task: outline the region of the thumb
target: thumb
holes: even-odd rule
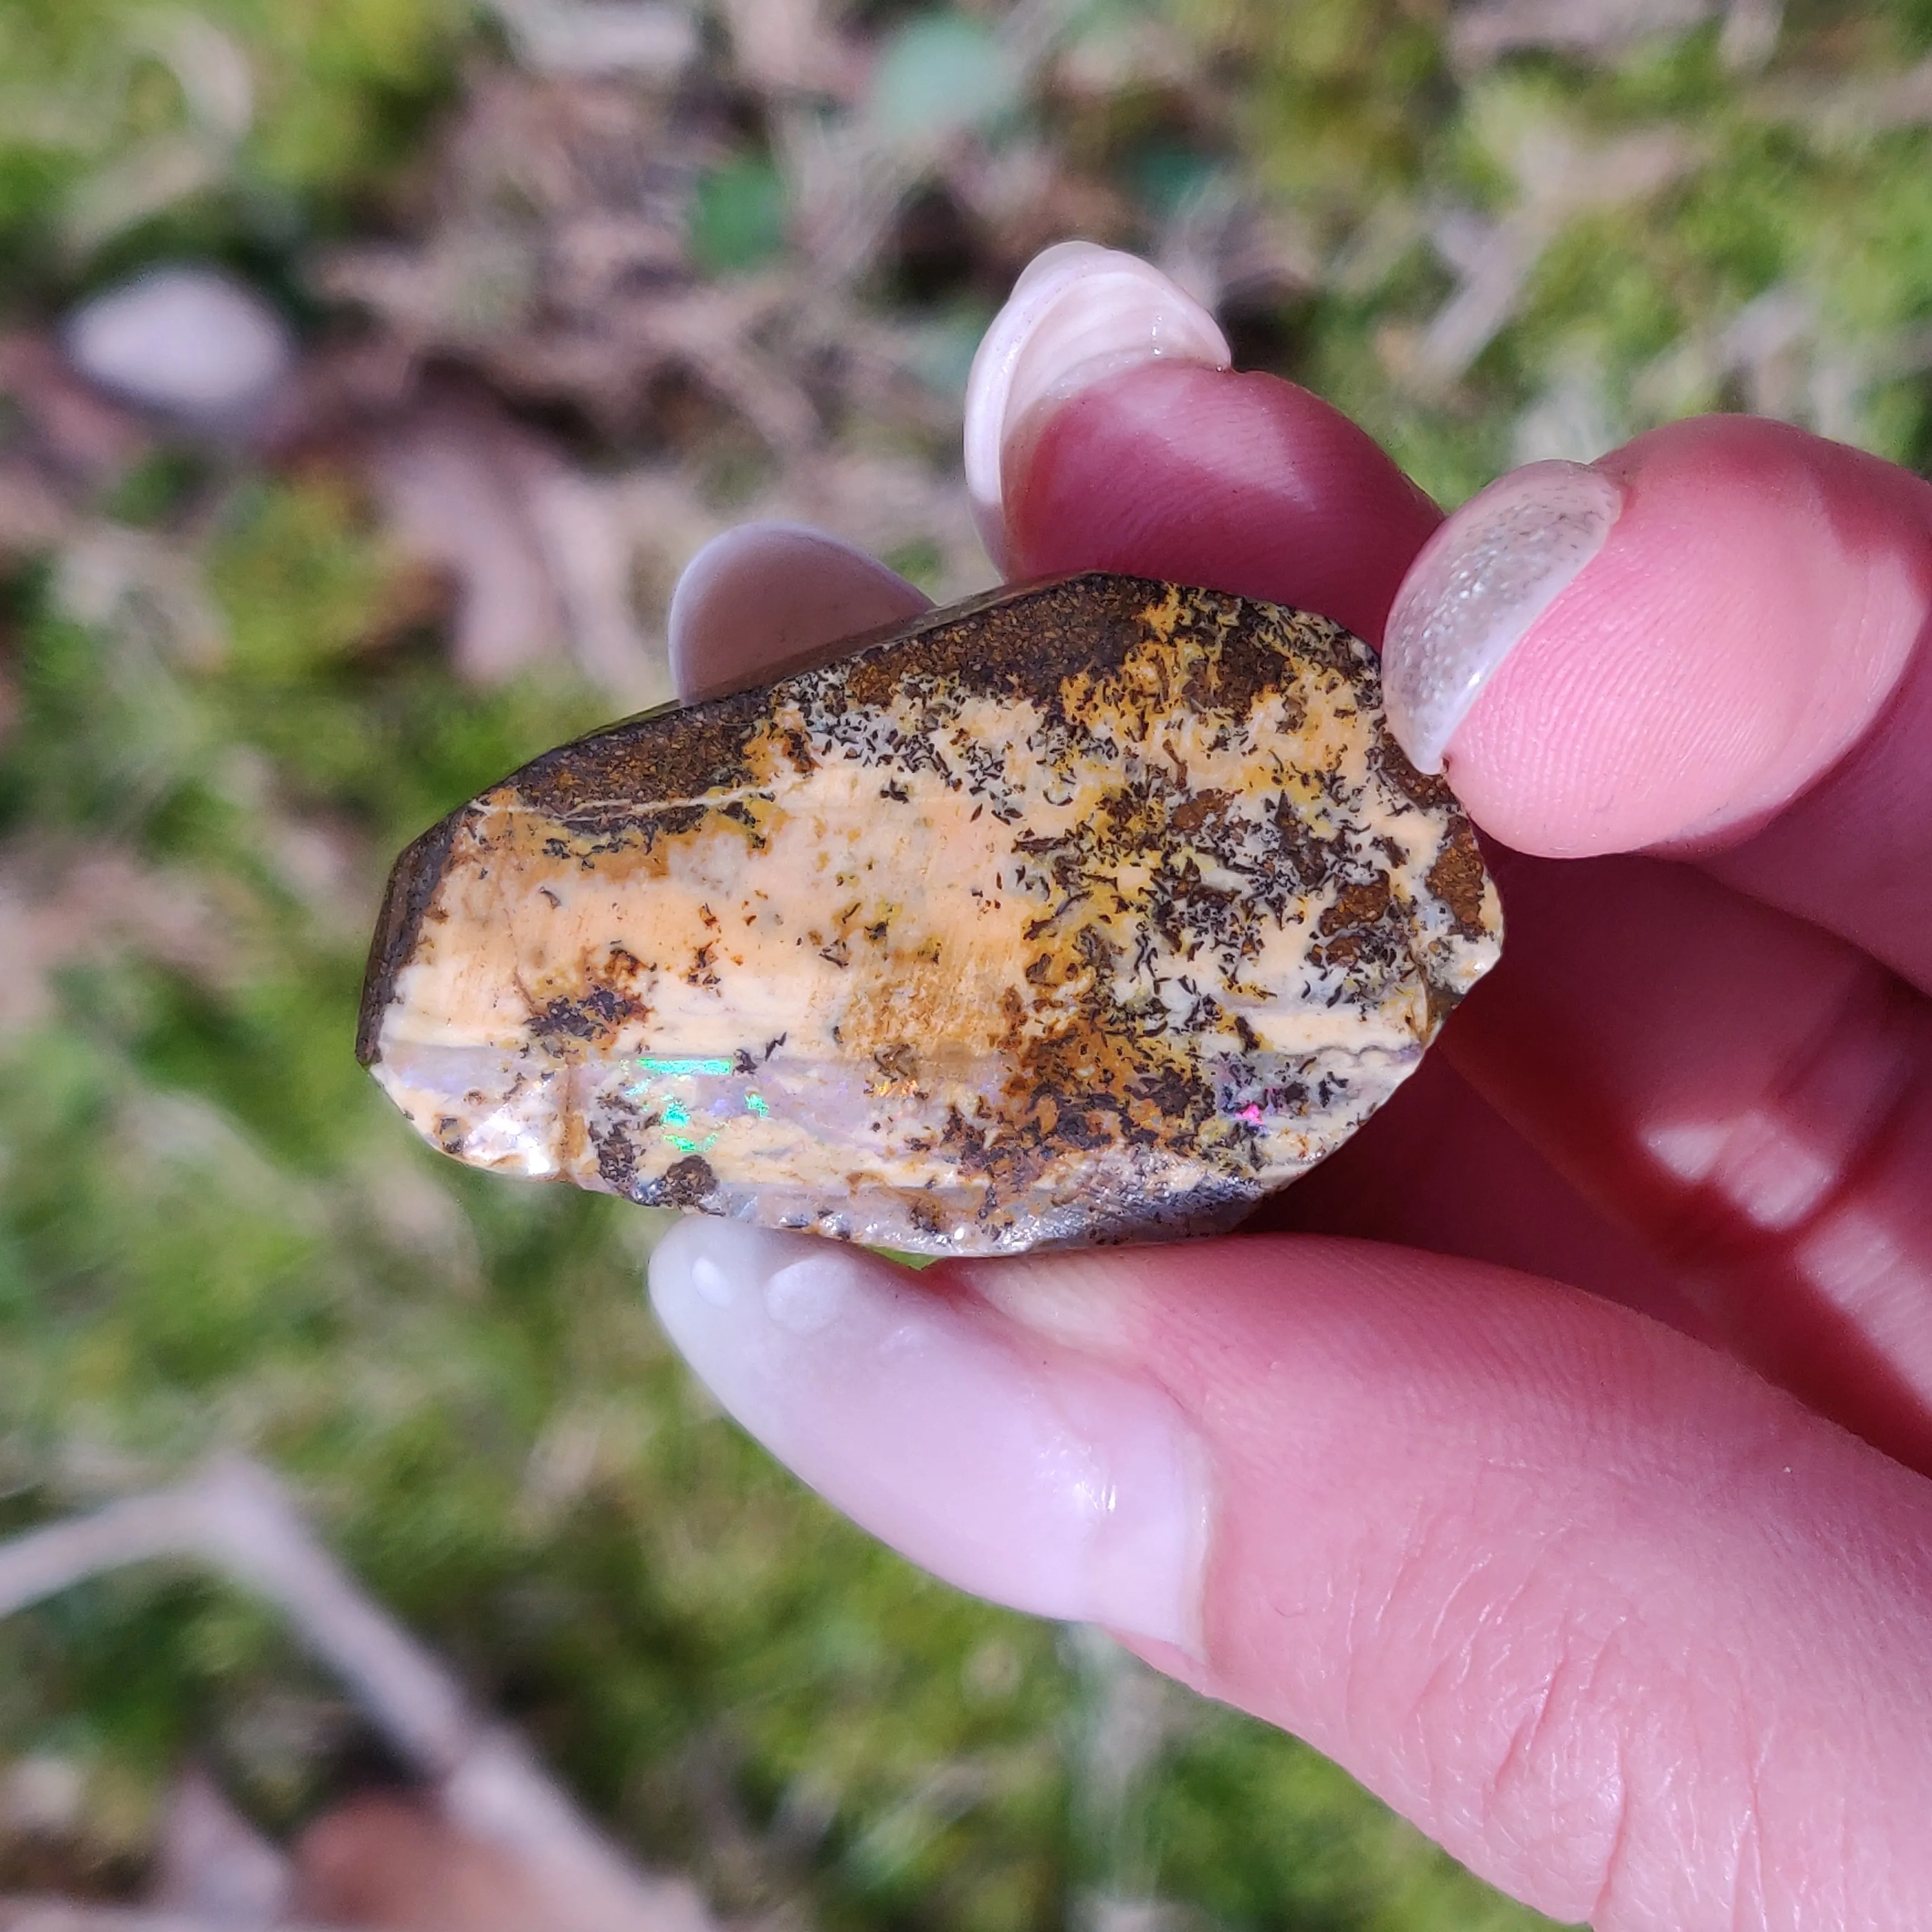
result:
[[[670,1336],[728,1412],[839,1509],[944,1578],[1019,1608],[1105,1624],[1196,1688],[1293,1731],[1343,1765],[1480,1874],[1544,1911],[1617,1932],[1927,1924],[1932,1872],[1922,1802],[1932,1768],[1922,1685],[1932,1627],[1932,1488],[1695,1343],[1585,1294],[1478,1264],[1362,1244],[1274,1237],[935,1268],[916,1277],[839,1244],[694,1219],[670,1231],[651,1257],[652,1298]]]

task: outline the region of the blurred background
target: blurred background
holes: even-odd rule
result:
[[[1925,455],[1932,338],[1932,0],[0,0],[0,1923],[108,1926],[415,1925],[1397,1932],[1540,1924],[1490,1894],[1303,1747],[1166,1687],[1107,1645],[962,1600],[848,1531],[736,1435],[667,1356],[640,1294],[653,1216],[607,1201],[478,1178],[428,1153],[356,1068],[350,1051],[363,950],[389,858],[450,806],[559,738],[667,694],[661,626],[676,571],[712,533],[754,515],[806,518],[870,548],[941,599],[987,583],[957,470],[960,398],[977,335],[1034,250],[1072,235],[1143,251],[1216,308],[1244,363],[1292,375],[1358,416],[1445,504],[1522,459],[1592,456],[1648,425],[1710,407],[1768,412],[1911,464]],[[492,1736],[516,1804],[473,1803]],[[253,1459],[169,1491],[218,1450]],[[549,1850],[515,1838],[554,1799]],[[422,1648],[385,1651],[384,1606]],[[572,1802],[620,1849],[586,1851]]]

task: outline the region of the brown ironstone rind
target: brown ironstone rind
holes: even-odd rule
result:
[[[620,724],[540,757],[424,834],[398,859],[372,950],[358,1052],[421,1132],[472,1165],[922,1253],[977,1255],[1220,1231],[1336,1148],[1412,1070],[1444,1016],[1498,956],[1501,909],[1466,820],[1442,782],[1414,771],[1383,725],[1375,656],[1330,621],[1256,601],[1116,575],[1086,574],[929,614],[850,656],[754,690]]]

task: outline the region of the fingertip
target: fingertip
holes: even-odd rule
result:
[[[1510,847],[1546,856],[1580,856],[1673,844],[1736,842],[1797,798],[1858,742],[1904,671],[1932,602],[1932,491],[1903,470],[1786,426],[1746,418],[1709,418],[1653,432],[1592,466],[1539,464],[1503,480],[1457,511],[1418,561],[1398,597],[1387,662],[1397,730],[1419,764],[1441,762],[1478,823]]]
[[[736,526],[712,539],[691,560],[675,586],[667,618],[668,643],[674,688],[686,702],[728,691],[823,646],[916,616],[932,607],[930,599],[908,581],[844,540],[802,524],[763,520]]]
[[[1580,464],[1554,461],[1533,464],[1497,480],[1437,529],[1409,568],[1390,612],[1384,647],[1384,673],[1390,729],[1419,771],[1440,773],[1447,748],[1489,682],[1529,632],[1600,551],[1622,510],[1623,493],[1609,477]]]
[[[1098,1622],[1184,1647],[1196,1643],[1210,1502],[1210,1470],[1197,1438],[1171,1400],[1143,1377],[1101,1366],[1064,1348],[1032,1346],[976,1298],[830,1240],[692,1217],[669,1232],[652,1256],[650,1290],[662,1324],[691,1367],[745,1430],[854,1522],[947,1582],[1011,1606],[1058,1618]]]
[[[1156,364],[1226,369],[1231,359],[1226,340],[1210,314],[1169,278],[1134,255],[1071,240],[1047,248],[1028,264],[984,337],[975,357],[968,387],[964,422],[964,469],[974,514],[989,554],[1006,574],[1017,575],[1006,512],[1010,478],[1024,469],[1026,450],[1052,413],[1079,392],[1125,370]]]
[[[1076,242],[1047,250],[1029,265],[981,344],[968,391],[964,443],[968,488],[984,541],[1004,574],[1017,580],[1096,568],[1200,584],[1310,608],[1375,639],[1403,568],[1439,519],[1434,506],[1363,430],[1308,392],[1274,376],[1232,373],[1227,340],[1209,312],[1168,278],[1136,257]]]

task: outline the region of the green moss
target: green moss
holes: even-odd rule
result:
[[[788,196],[783,181],[768,158],[743,154],[701,175],[694,189],[687,242],[693,262],[708,273],[729,273],[756,267],[772,261],[784,248]]]
[[[465,0],[210,0],[190,13],[160,13],[136,0],[6,0],[0,6],[0,298],[44,296],[97,256],[101,271],[190,247],[201,253],[284,248],[303,232],[338,228],[356,207],[386,192],[434,110],[452,94],[457,57],[478,38],[477,10]]]
[[[1192,0],[1192,16],[1206,38],[1238,56],[1246,82],[1252,164],[1286,201],[1318,217],[1344,272],[1296,310],[1297,374],[1360,416],[1435,494],[1453,502],[1509,463],[1520,424],[1554,388],[1585,374],[1621,435],[1694,408],[1767,406],[1901,460],[1918,448],[1924,412],[1892,369],[1918,356],[1914,341],[1932,286],[1922,181],[1932,147],[1921,128],[1875,129],[1867,116],[1831,106],[1833,91],[1878,80],[1912,58],[1924,34],[1924,9],[1903,4],[1866,10],[1858,21],[1792,8],[1770,73],[1741,75],[1725,67],[1718,28],[1648,38],[1600,59],[1525,51],[1462,76],[1446,61],[1440,26],[1427,10],[1369,0]],[[1404,360],[1453,286],[1425,237],[1445,205],[1504,220],[1550,183],[1549,142],[1585,152],[1634,137],[1678,141],[1684,164],[1667,186],[1635,202],[1575,206],[1550,235],[1514,309],[1472,367],[1443,381],[1417,381]],[[1713,348],[1741,310],[1772,290],[1810,311],[1788,367],[1762,392],[1748,370],[1696,380],[1693,362],[1666,363],[1687,342]],[[1410,237],[1364,280],[1348,265],[1377,230]]]

